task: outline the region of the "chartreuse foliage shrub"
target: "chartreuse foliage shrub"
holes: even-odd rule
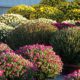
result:
[[[20,14],[29,19],[33,19],[42,18],[49,18],[55,20],[60,20],[61,17],[62,19],[63,13],[63,12],[57,8],[56,7],[52,7],[47,5],[43,5],[39,4],[40,5],[35,5],[31,6],[21,5],[15,6],[8,10],[8,13]]]
[[[0,17],[0,22],[4,23],[13,27],[16,27],[23,22],[25,22],[27,19],[24,17],[18,14],[2,14]]]
[[[8,35],[7,40],[8,44],[12,46],[10,47],[16,48],[14,47],[19,48],[17,47],[21,46],[28,44],[39,43],[49,44],[49,40],[53,32],[54,32],[58,29],[52,25],[48,23],[45,23],[33,20],[31,20],[25,24],[22,25],[18,27],[14,30]]]
[[[62,3],[56,6],[65,13],[66,13],[67,10],[75,9],[79,9],[80,7],[78,4],[79,3],[73,2],[60,2]]]
[[[34,13],[33,12],[37,11],[34,9],[36,8],[30,7],[32,6],[22,5],[17,5],[19,6],[15,6],[9,9],[8,12],[9,13],[19,14],[22,15],[27,18],[30,19],[30,15]]]
[[[40,4],[48,5],[51,6],[55,6],[61,3],[62,2],[67,1],[65,0],[41,0]]]
[[[2,77],[3,78],[4,77],[6,79],[0,79],[0,80],[32,80],[31,76],[32,77],[32,74],[29,73],[34,69],[34,67],[33,63],[28,60],[24,59],[23,57],[18,55],[11,51],[10,52],[6,51],[7,52],[2,52],[2,54],[0,56],[0,78]],[[29,74],[30,76],[28,76]]]
[[[9,26],[3,23],[0,23],[0,42],[5,42],[6,41],[6,37],[8,34],[8,33],[14,29],[12,26]]]
[[[56,7],[46,6],[39,6],[41,7],[37,8],[35,15],[35,18],[47,18],[55,20],[57,20],[57,21],[61,19],[59,18],[63,16],[63,12],[57,8]]]
[[[80,9],[72,9],[68,11],[66,15],[67,18],[68,16],[68,19],[74,20],[72,19],[76,20],[80,20]]]
[[[16,51],[16,53],[21,55],[26,59],[28,59],[36,65],[37,69],[38,69],[36,74],[34,74],[34,76],[35,80],[45,80],[50,77],[50,78],[54,78],[56,75],[60,74],[60,73],[62,70],[63,62],[62,64],[61,58],[57,55],[56,54],[53,50],[54,49],[50,46],[41,45],[37,44],[33,44],[35,45],[28,45],[18,48],[20,49]]]
[[[60,55],[62,59],[65,64],[73,64],[80,65],[80,53],[79,55],[80,51],[80,28],[67,28],[69,29],[65,29],[58,31],[56,31],[53,35],[50,42],[54,49],[57,53],[58,54]]]

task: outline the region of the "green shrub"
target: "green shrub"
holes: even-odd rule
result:
[[[14,28],[3,23],[0,23],[0,42],[5,42],[6,41],[6,37],[10,31],[12,31]]]
[[[57,30],[58,29],[50,24],[41,22],[40,22],[33,20],[31,20],[25,24],[21,26],[20,26],[14,30],[8,35],[7,40],[10,46],[11,44],[11,47],[16,48],[14,47],[19,48],[17,47],[21,46],[28,44],[39,43],[44,43],[48,44],[49,42],[49,40],[53,32]]]
[[[22,5],[17,5],[19,6],[15,6],[9,9],[8,12],[9,13],[19,14],[22,15],[27,18],[30,19],[30,15],[37,10],[34,9],[36,8],[30,7],[32,6]]]
[[[56,7],[46,6],[41,6],[36,10],[35,17],[36,18],[47,18],[55,20],[57,20],[61,18],[59,17],[63,15],[63,12],[57,8]]]
[[[27,20],[26,18],[20,15],[16,14],[4,14],[0,16],[0,22],[4,23],[11,26],[16,27],[23,22]]]
[[[71,12],[72,13],[69,13],[70,10],[75,9],[80,9],[80,7],[78,3],[74,2],[61,2],[61,4],[57,5],[57,8],[63,12],[64,14],[63,18],[61,19],[65,20],[72,19],[68,17],[69,16],[72,14],[75,14]],[[69,15],[66,16],[66,14],[70,14]]]
[[[67,1],[65,0],[41,0],[40,4],[48,5],[51,6],[55,6],[61,3],[62,2]]]
[[[76,65],[80,64],[80,28],[69,28],[67,29],[63,30],[65,29],[58,31],[56,31],[53,35],[50,42],[56,52],[61,56],[64,63],[67,64],[76,64]]]
[[[67,18],[73,20],[80,20],[80,9],[72,9],[68,11],[66,15]]]
[[[79,3],[71,2],[63,2],[60,4],[56,6],[65,13],[66,13],[67,10],[75,9],[79,9],[80,7],[78,4]]]

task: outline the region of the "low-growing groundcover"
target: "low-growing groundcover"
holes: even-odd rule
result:
[[[23,56],[24,58],[29,60],[35,64],[38,70],[37,71],[35,75],[34,73],[34,78],[37,80],[44,80],[48,78],[53,78],[54,80],[55,76],[56,76],[62,72],[63,62],[62,64],[61,58],[57,55],[56,54],[53,50],[54,49],[50,46],[41,45],[37,44],[33,44],[35,45],[28,45],[18,48],[20,49],[16,51],[16,53]]]

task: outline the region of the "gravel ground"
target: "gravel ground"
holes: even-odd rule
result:
[[[59,76],[54,80],[64,80],[62,75],[60,76]]]
[[[56,80],[64,80],[62,75],[57,77],[55,79]],[[54,80],[54,79],[47,79],[50,80]]]

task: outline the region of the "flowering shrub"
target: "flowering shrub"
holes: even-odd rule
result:
[[[80,51],[80,28],[78,27],[74,28],[70,28],[61,30],[55,32],[52,37],[50,42],[51,44],[54,48],[54,49],[57,53],[58,54],[60,55],[62,59],[65,64],[74,64],[79,65],[80,63],[80,53],[79,55]]]
[[[74,27],[76,25],[68,23],[63,22],[65,23],[61,23],[57,22],[59,23],[53,23],[51,24],[55,26],[59,29],[61,29],[70,27]]]
[[[13,48],[19,48],[21,46],[28,44],[40,43],[43,44],[41,43],[48,44],[49,44],[49,40],[53,32],[54,32],[58,29],[57,28],[49,23],[40,22],[36,20],[31,20],[25,24],[18,27],[10,33],[9,34],[7,38],[7,41],[9,45]]]
[[[16,14],[4,14],[0,16],[0,22],[4,23],[11,26],[16,27],[24,21],[28,20],[24,17],[20,15]]]
[[[31,7],[32,6],[22,5],[17,5],[19,6],[15,6],[9,9],[8,12],[9,13],[19,14],[22,15],[27,18],[30,19],[30,17],[33,13],[34,12],[36,11],[35,8]]]
[[[11,50],[9,46],[6,44],[1,42],[0,45],[0,53],[6,51],[6,50],[10,51]]]
[[[30,76],[27,76],[30,72],[31,70],[30,71],[31,67],[33,70],[34,68],[33,62],[32,64],[29,60],[26,60],[21,56],[18,55],[13,52],[2,52],[2,54],[0,56],[0,71],[4,71],[2,72],[1,73],[1,77],[2,75],[5,76],[6,79],[11,80],[26,80],[27,77],[27,80],[31,80],[32,80]],[[25,74],[27,75],[25,76],[24,77]],[[32,76],[31,73],[30,75]],[[27,72],[28,73],[26,73],[26,72]],[[30,78],[31,79],[29,79],[29,78]]]
[[[5,42],[6,41],[6,37],[8,33],[14,29],[14,28],[5,24],[0,22],[0,40],[1,42]]]
[[[25,58],[31,60],[29,61],[34,62],[38,69],[38,71],[36,75],[34,76],[38,79],[36,80],[44,80],[48,77],[54,77],[59,74],[62,70],[63,63],[62,62],[59,56],[57,55],[56,55],[51,46],[47,46],[36,44],[34,45],[28,45],[27,47],[27,45],[23,47],[20,47],[19,50],[16,51],[16,53],[21,55]]]
[[[64,80],[80,80],[80,70],[75,70],[75,71],[71,73],[64,77]]]

